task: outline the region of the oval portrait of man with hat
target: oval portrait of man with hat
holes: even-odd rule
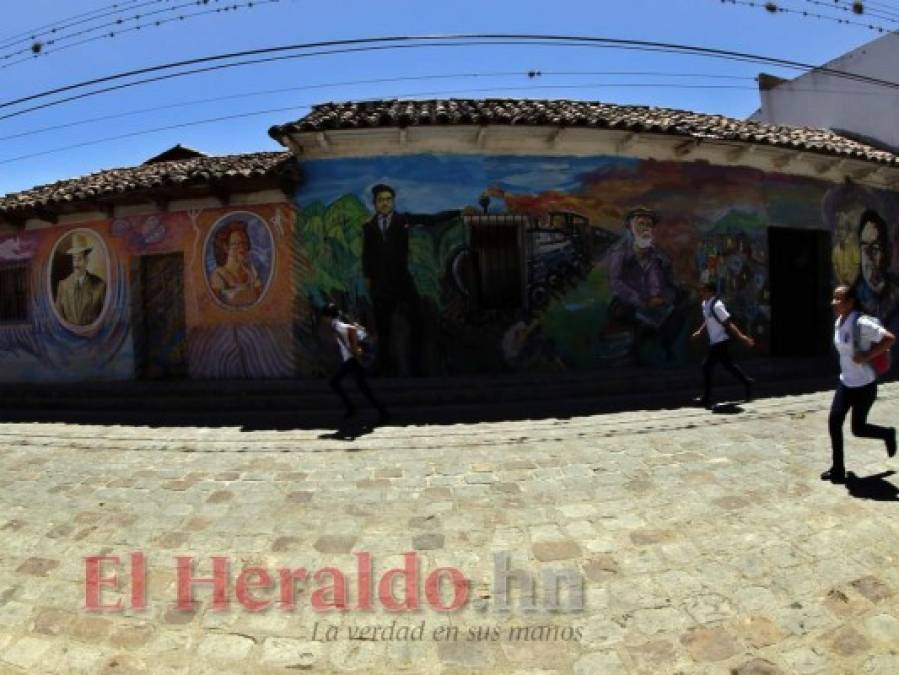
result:
[[[49,274],[49,288],[54,311],[63,324],[76,328],[89,326],[99,321],[106,304],[109,263],[107,250],[104,242],[95,232],[85,229],[78,229],[68,233],[57,241],[51,254]]]

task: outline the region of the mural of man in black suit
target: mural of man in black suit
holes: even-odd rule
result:
[[[395,190],[387,184],[378,184],[371,189],[375,213],[363,226],[362,266],[364,279],[372,301],[378,338],[379,372],[390,371],[396,348],[393,338],[394,319],[398,314],[404,318],[408,327],[408,363],[414,375],[422,375],[421,341],[423,332],[421,300],[409,267],[409,229],[414,226],[445,224],[458,215],[457,211],[423,215],[395,212]]]

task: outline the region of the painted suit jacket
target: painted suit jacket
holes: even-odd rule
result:
[[[416,292],[414,281],[408,267],[409,257],[409,228],[418,225],[438,225],[446,223],[458,216],[458,211],[449,211],[436,214],[409,214],[392,212],[386,234],[382,234],[377,213],[363,224],[362,275],[371,280],[371,293],[374,299],[379,300],[400,299]]]
[[[102,310],[106,291],[106,284],[100,277],[88,272],[80,286],[76,282],[75,275],[71,275],[59,282],[55,303],[57,311],[62,318],[69,323],[80,326],[92,324],[99,316]]]

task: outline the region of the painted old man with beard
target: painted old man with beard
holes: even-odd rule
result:
[[[656,213],[645,207],[638,207],[628,212],[625,218],[627,230],[624,237],[610,251],[608,259],[612,298],[608,312],[614,321],[637,328],[637,340],[650,335],[656,335],[669,361],[672,357],[673,342],[684,325],[676,306],[677,292],[670,260],[656,248],[654,236],[658,221]]]
[[[899,281],[890,269],[892,251],[887,224],[874,210],[868,210],[862,214],[859,224],[859,248],[861,264],[861,273],[855,284],[858,300],[864,312],[878,318],[885,327],[892,331],[899,323]]]

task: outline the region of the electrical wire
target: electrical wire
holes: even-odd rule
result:
[[[119,85],[41,105],[46,107],[97,94],[156,81],[238,66],[251,65],[287,58],[298,58],[384,49],[486,45],[525,45],[598,47],[695,55],[726,60],[773,65],[795,70],[814,71],[833,76],[889,88],[899,88],[899,83],[881,79],[795,61],[736,51],[660,42],[583,36],[527,34],[460,34],[450,35],[396,36],[362,38],[306,43],[220,54],[132,70],[60,87],[0,103],[0,109],[62,93],[140,75],[193,65],[256,55],[351,45],[360,45],[347,49],[336,49],[220,64],[216,66],[173,73]],[[28,109],[7,115],[3,119],[32,110]]]
[[[0,165],[6,164],[18,161],[85,147],[134,137],[148,134],[200,125],[251,117],[280,112],[294,111],[311,107],[307,106],[294,106],[264,110],[193,121],[164,126],[87,141],[52,149],[0,160]]]
[[[466,94],[477,94],[485,92],[530,92],[544,90],[580,90],[601,87],[610,89],[617,88],[651,88],[723,90],[756,90],[757,88],[744,85],[732,85],[718,84],[700,85],[651,82],[647,83],[598,83],[559,85],[533,85],[529,86],[469,88],[461,89],[422,91],[406,93],[385,94],[376,98],[366,98],[356,99],[346,103],[362,103],[384,99],[393,100],[412,100],[427,97]],[[1,165],[100,144],[166,131],[284,112],[294,112],[312,108],[316,103],[303,102],[295,105],[214,117],[135,131],[21,155],[0,160]]]
[[[53,49],[48,52],[53,54],[96,41],[113,38],[123,34],[137,31],[150,27],[159,27],[170,23],[181,22],[212,14],[243,9],[253,9],[263,5],[278,3],[282,0],[249,0],[245,2],[238,2],[211,9],[188,13],[179,14],[166,19],[158,19],[111,31],[103,35],[91,37]],[[171,12],[189,6],[207,4],[200,0],[191,0],[180,5],[169,7],[144,15],[136,15],[136,20],[153,15]],[[124,21],[120,20],[99,27],[82,31],[65,36],[65,38],[73,38],[85,34],[89,34],[108,27],[121,25]],[[0,65],[0,69],[8,68],[22,63],[33,61],[34,56],[45,55],[47,50],[43,50],[39,53]],[[27,48],[1,56],[4,60],[9,59],[19,54],[32,52],[32,48]],[[60,38],[45,43],[55,45],[64,38]],[[217,3],[222,0],[211,0]]]
[[[852,3],[845,5],[835,2],[828,3],[823,0],[805,0],[806,3],[847,13],[855,14],[859,16],[853,9]],[[865,10],[863,16],[871,16],[891,22],[896,24],[898,15],[880,10],[869,11]]]
[[[378,78],[325,83],[292,87],[251,91],[220,96],[182,101],[176,103],[139,109],[80,120],[72,122],[29,130],[0,137],[0,141],[36,135],[59,130],[159,111],[182,108],[210,103],[292,92],[341,87],[414,81],[449,79],[507,77],[514,76],[542,77],[547,76],[646,76],[680,78],[699,78],[732,80],[755,81],[755,77],[700,73],[679,73],[659,71],[540,71],[501,71],[477,73],[460,73]]]
[[[282,112],[304,110],[312,107],[315,103],[302,103],[296,105],[235,114],[185,122],[106,137],[0,160],[0,165],[99,144],[111,142],[148,134],[226,121]],[[557,89],[562,86],[547,85],[533,87],[497,87],[431,91],[385,95],[388,99],[411,99],[424,96],[438,96],[463,93],[476,93],[486,91],[530,91],[542,89]],[[713,88],[730,88],[738,85],[708,85]],[[584,88],[585,85],[571,85],[564,88]],[[377,100],[362,98],[354,102],[363,102]],[[689,85],[673,85],[680,89]]]
[[[765,2],[752,0],[718,0],[722,3],[730,4],[736,6],[742,6],[762,9],[770,13],[790,14],[810,18],[829,21],[840,24],[853,25],[882,33],[889,32],[889,28],[871,23],[865,23],[850,19],[846,19],[823,14],[819,12],[815,12],[784,7],[772,1]]]
[[[148,12],[143,15],[138,14],[133,17],[121,18],[92,27],[54,37],[42,44],[46,46],[52,45],[102,30],[119,26],[130,20],[136,20],[178,10],[187,7],[202,4],[202,0],[186,0],[180,4]],[[30,44],[26,48],[0,55],[0,58],[8,59],[19,54],[33,52]],[[42,50],[41,55],[46,53],[47,50]],[[217,3],[221,0],[213,0]],[[54,51],[61,51],[61,48]]]
[[[33,40],[40,36],[61,30],[87,21],[96,20],[106,16],[105,12],[112,10],[108,14],[114,14],[127,8],[128,5],[133,5],[142,0],[123,0],[125,1],[78,14],[11,35],[0,39],[0,48],[4,48],[21,40]],[[163,2],[168,2],[172,0],[149,0],[144,4],[157,4]]]
[[[875,11],[893,15],[899,15],[899,6],[873,0],[867,0],[858,4],[862,7],[862,14],[867,14],[869,11],[869,7]],[[857,3],[850,0],[833,0],[833,4],[845,11],[849,11],[855,13],[855,6]],[[822,0],[815,0],[819,2]]]
[[[528,71],[500,71],[477,73],[457,73],[363,79],[281,88],[251,91],[213,97],[180,101],[175,103],[144,108],[79,120],[62,124],[28,130],[0,137],[0,141],[33,136],[60,130],[144,114],[226,101],[240,100],[254,97],[330,88],[415,81],[474,78],[480,79],[519,76],[535,77],[580,76],[650,76],[655,77],[715,79],[737,81],[757,81],[756,77],[701,73],[679,73],[659,71],[547,71],[534,70]],[[854,96],[884,96],[899,97],[899,94],[831,89],[791,87],[790,92],[821,94],[848,94]],[[591,85],[609,88],[656,86],[662,88],[680,88],[669,83],[650,84],[611,82]],[[730,88],[736,89],[757,90],[757,85]],[[697,84],[682,88],[698,88]],[[542,84],[540,88],[550,88]]]

